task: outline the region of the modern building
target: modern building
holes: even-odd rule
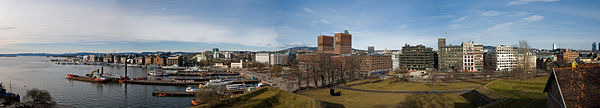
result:
[[[351,54],[352,52],[352,36],[346,29],[344,33],[335,33],[334,38],[335,38],[334,42],[334,53],[337,54]]]
[[[235,63],[233,62],[229,65],[231,65],[230,68],[242,68],[246,67],[247,63],[244,63],[243,59],[242,61],[241,59],[239,63]]]
[[[271,65],[287,65],[289,60],[288,55],[289,54],[270,54],[269,63]]]
[[[524,67],[524,65],[528,65],[530,66],[527,71],[533,71],[535,70],[537,65],[536,66],[537,58],[536,53],[528,52],[527,51],[527,56],[525,56],[525,53],[518,53],[517,56],[517,63],[519,67]]]
[[[260,63],[267,64],[271,64],[269,63],[270,59],[270,54],[268,53],[257,53],[255,56],[255,61]]]
[[[553,46],[552,50],[556,50],[558,48],[556,44],[554,43],[553,42]]]
[[[452,70],[459,71],[463,70],[463,46],[457,45],[446,45],[446,39],[444,38],[439,38],[438,41],[438,70],[443,71],[448,71]]]
[[[425,70],[429,68],[435,68],[434,65],[435,64],[434,59],[434,53],[432,48],[428,48],[422,45],[412,46],[411,46],[407,44],[402,48],[402,54],[400,54],[399,61],[399,68],[403,69],[414,70]]]
[[[209,57],[202,53],[201,54],[197,54],[191,58],[197,62],[201,62],[207,60]]]
[[[166,61],[166,65],[169,66],[175,65],[182,66],[183,66],[183,57],[175,56],[177,57],[167,57]]]
[[[592,51],[594,52],[598,51],[597,50],[596,42],[593,42],[592,47]]]
[[[483,64],[484,60],[483,55],[483,45],[477,45],[472,41],[468,42],[464,42],[462,43],[463,55],[463,70],[469,72],[478,72],[483,71]]]
[[[561,49],[559,52],[558,56],[557,54],[557,59],[560,64],[561,62],[561,66],[562,65],[568,64],[576,60],[577,57],[579,57],[579,53],[576,52],[571,50],[572,49]]]
[[[376,54],[370,54],[366,55],[355,55],[359,57],[360,63],[360,71],[363,72],[368,73],[373,72],[384,71],[388,71],[392,69],[392,60],[390,60],[391,56],[390,55]]]
[[[393,53],[391,54],[392,66],[392,70],[396,70],[399,69],[400,65],[399,63],[400,59],[400,57],[401,53]]]
[[[334,51],[334,37],[332,36],[320,35],[322,36],[318,36],[318,52],[323,53],[333,53]]]
[[[487,54],[486,62],[489,62],[486,64],[488,64],[497,71],[511,71],[515,68],[517,67],[517,52],[515,47],[502,45],[501,46],[497,46],[489,50],[489,51]]]
[[[368,53],[375,53],[375,49],[374,46],[368,46]]]

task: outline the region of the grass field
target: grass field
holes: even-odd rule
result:
[[[437,107],[435,108],[444,107],[459,107],[463,108],[467,107],[475,107],[475,106],[462,97],[460,93],[434,94],[415,94],[393,93],[383,93],[365,92],[349,90],[335,89],[343,92],[343,96],[330,96],[328,87],[319,89],[306,90],[298,92],[299,94],[314,98],[333,103],[343,104],[345,107],[354,108],[370,108],[393,107]],[[454,83],[434,83],[434,87],[429,83],[418,83],[400,82],[393,79],[387,79],[380,82],[353,86],[351,88],[372,90],[395,91],[427,91],[452,89],[453,90],[464,90],[468,88],[472,89],[482,84],[464,83],[466,82]],[[373,81],[371,78],[366,80],[360,80],[356,82],[349,82],[351,84],[369,81]]]
[[[375,83],[371,83],[353,86],[352,87],[352,88],[361,89],[372,90],[393,91],[432,91],[436,90],[440,91],[449,90],[464,90],[468,89],[472,90],[477,87],[482,86],[482,82],[475,83],[463,82],[441,83],[420,83],[402,82],[397,80],[391,79],[387,79],[389,80],[384,80],[380,82]]]
[[[245,93],[241,95],[234,97],[225,99],[218,103],[215,107],[222,108],[226,107],[237,108],[296,108],[294,107],[303,108],[321,108],[326,107],[330,108],[332,107],[334,108],[344,106],[342,105],[325,102],[315,99],[285,91],[270,87],[264,87],[251,92]],[[201,107],[207,107],[205,106],[198,106]]]
[[[486,88],[495,92],[499,94],[509,99],[501,104],[492,107],[503,108],[530,108],[534,107],[545,108],[547,105],[547,94],[543,92],[546,82],[548,76],[539,77],[521,81],[517,79],[503,80],[497,80],[496,82],[486,86]]]

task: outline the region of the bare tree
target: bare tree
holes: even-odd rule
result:
[[[28,90],[26,96],[25,95],[24,105],[28,107],[39,108],[49,108],[53,105],[55,104],[49,92],[48,91],[35,88]]]
[[[530,61],[532,54],[530,51],[530,49],[531,49],[526,40],[522,40],[518,42],[518,46],[519,46],[517,54],[519,59],[517,59],[517,71],[520,79],[523,80],[526,78],[527,74],[527,72],[533,71],[535,70],[530,68],[532,68],[532,64]]]

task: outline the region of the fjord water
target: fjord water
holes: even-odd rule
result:
[[[157,90],[184,91],[186,86],[171,86],[149,85],[109,83],[101,84],[64,79],[66,74],[70,74],[83,75],[88,74],[93,70],[100,69],[101,66],[89,65],[58,65],[50,62],[51,59],[58,59],[58,58],[34,56],[20,56],[18,57],[0,57],[0,81],[12,92],[20,94],[24,96],[27,89],[37,88],[49,91],[54,100],[59,104],[73,106],[81,108],[106,108],[129,107],[141,107],[145,108],[154,107],[162,108],[183,107],[187,107],[191,106],[190,101],[193,97],[155,97],[151,95],[152,91]],[[140,68],[128,68],[129,77],[137,77],[144,76],[151,70]],[[117,73],[124,75],[124,67],[120,66],[104,66],[104,73]],[[9,83],[12,83],[12,90],[10,90]]]

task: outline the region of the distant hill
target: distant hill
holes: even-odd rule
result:
[[[300,46],[301,47],[296,47],[288,48],[283,50],[277,51],[280,52],[290,52],[305,51],[316,51],[319,49],[316,47]]]
[[[276,88],[270,87],[265,87],[234,97],[225,99],[218,103],[216,107],[221,108],[270,108],[274,107],[283,108],[326,108],[324,107],[331,108],[343,108],[344,106],[340,104],[331,103],[319,100],[285,91]]]

